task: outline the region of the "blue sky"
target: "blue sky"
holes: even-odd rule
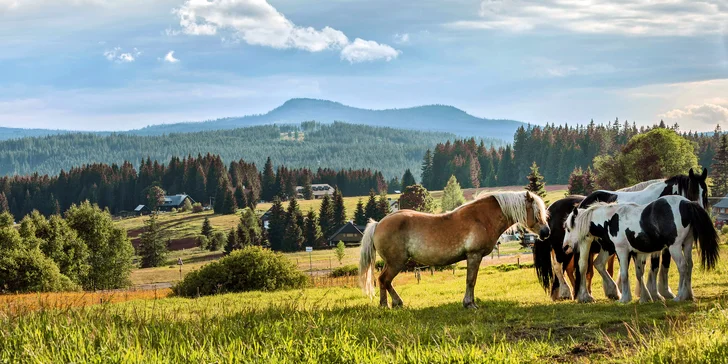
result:
[[[267,112],[292,97],[328,99],[363,108],[393,108],[437,103],[453,105],[479,117],[516,119],[537,124],[603,122],[620,118],[646,125],[664,120],[669,123],[679,122],[683,129],[713,130],[717,122],[728,128],[728,0],[699,2],[685,0],[655,1],[499,0],[422,0],[418,1],[346,0],[311,1],[269,0],[0,0],[0,126],[92,130],[124,130],[153,124],[202,120]]]

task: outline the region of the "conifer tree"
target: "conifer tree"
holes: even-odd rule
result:
[[[268,240],[272,250],[281,251],[283,248],[283,237],[285,233],[286,225],[286,213],[279,198],[276,196],[273,200],[273,204],[268,225]]]
[[[292,252],[300,250],[304,241],[304,238],[302,230],[299,225],[295,223],[287,224],[284,235],[283,251]]]
[[[241,248],[239,243],[237,233],[235,229],[231,228],[227,235],[226,243],[225,246],[224,250],[225,254],[226,255],[230,254],[233,250],[236,250]]]
[[[338,228],[342,226],[347,223],[346,211],[344,203],[342,194],[340,190],[336,189],[334,192],[333,211],[333,215],[334,227]]]
[[[242,222],[238,223],[236,231],[237,239],[238,243],[241,248],[247,246],[252,245],[250,237],[249,231]]]
[[[377,203],[377,215],[375,218],[375,220],[379,221],[385,217],[391,212],[390,210],[390,206],[388,198],[386,193],[381,193],[379,196]]]
[[[317,217],[313,209],[310,209],[306,216],[304,228],[304,242],[306,246],[319,247],[325,247],[325,241],[321,232]]]
[[[276,180],[276,175],[273,169],[272,163],[270,157],[268,157],[265,164],[261,182],[262,186],[261,197],[264,201],[272,201],[276,193],[276,188],[275,184]]]
[[[325,194],[322,200],[319,212],[319,226],[320,224],[322,234],[325,236],[333,232],[334,221],[333,214],[333,209],[331,197],[327,194]]]
[[[568,195],[586,195],[586,191],[584,183],[584,173],[581,167],[576,167],[572,172],[569,178],[568,189]]]
[[[375,194],[374,190],[370,190],[369,194],[369,198],[365,209],[365,220],[372,219],[378,220],[377,219],[378,215],[377,208],[376,194]]]
[[[543,176],[539,173],[537,163],[533,162],[530,168],[531,172],[529,174],[527,178],[529,182],[525,189],[537,195],[542,198],[546,197],[545,183],[543,181]],[[548,203],[548,200],[543,202]]]
[[[308,200],[312,200],[314,199],[314,195],[312,187],[311,178],[310,173],[305,173],[304,176],[303,191],[303,195],[304,199]]]
[[[360,198],[357,203],[356,209],[355,211],[354,220],[355,224],[361,226],[361,225],[365,225],[367,222],[367,218],[361,198]]]
[[[449,180],[443,191],[442,202],[441,201],[442,212],[445,212],[453,210],[464,203],[465,199],[459,183],[454,175],[449,178]]]
[[[433,168],[433,159],[432,152],[428,149],[425,154],[423,160],[421,168],[421,181],[423,186],[428,189],[432,188]],[[403,183],[401,186],[401,190],[407,187]]]
[[[145,223],[145,229],[140,238],[139,253],[141,257],[141,267],[145,268],[161,266],[165,263],[168,251],[167,248],[167,244],[157,218],[157,213],[151,213],[149,218]]]
[[[225,188],[223,192],[224,198],[222,209],[222,214],[235,214],[237,207],[236,201],[232,191],[228,188]]]
[[[412,185],[416,184],[416,183],[415,179],[410,170],[411,169],[406,169],[406,170],[402,178],[402,186],[406,187]]]
[[[728,134],[724,134],[720,136],[720,141],[713,159],[712,169],[711,173],[712,177],[712,184],[711,191],[714,196],[722,197],[728,195]]]
[[[4,192],[0,192],[0,213],[10,212],[10,210],[7,198]]]
[[[211,239],[212,237],[213,229],[211,225],[210,221],[208,217],[205,217],[201,230],[201,235],[205,236],[206,238]]]

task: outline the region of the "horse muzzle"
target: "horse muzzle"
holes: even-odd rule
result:
[[[547,225],[542,227],[541,228],[539,232],[539,238],[542,240],[546,240],[550,235],[550,229]]]
[[[564,244],[563,247],[562,247],[565,254],[572,254],[573,252],[573,251],[572,247],[568,244]]]

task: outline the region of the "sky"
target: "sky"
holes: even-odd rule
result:
[[[663,120],[668,124],[679,123],[682,130],[712,131],[718,123],[728,129],[728,0],[708,1],[679,0],[655,1],[542,0],[325,0],[0,0],[0,126],[84,130],[127,130],[149,125],[265,113],[291,98],[302,97],[331,100],[357,107],[379,109],[434,104],[450,104],[478,117],[515,119],[536,124],[628,121],[647,126]]]

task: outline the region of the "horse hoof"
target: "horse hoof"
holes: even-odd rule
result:
[[[591,303],[595,302],[594,298],[590,296],[588,297],[583,297],[578,299],[578,302],[581,303]]]
[[[626,298],[624,297],[623,297],[618,301],[623,304],[627,304],[631,302],[631,297]]]
[[[464,307],[467,309],[478,309],[478,307],[476,303],[474,302],[470,302],[468,303],[464,303]]]
[[[402,308],[403,306],[403,302],[401,301],[399,302],[393,302],[392,307],[392,308],[399,309],[397,308]]]
[[[666,292],[660,292],[660,295],[666,299],[673,299],[677,297],[672,293],[673,292],[668,291]]]

